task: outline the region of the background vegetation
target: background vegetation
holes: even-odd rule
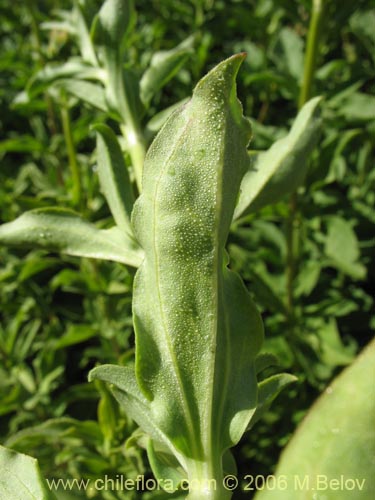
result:
[[[298,383],[285,390],[235,452],[241,475],[271,474],[286,443],[315,399],[370,340],[375,324],[373,304],[374,274],[375,171],[373,167],[375,130],[375,12],[369,0],[326,1],[316,44],[316,64],[306,89],[306,44],[311,16],[311,1],[282,0],[162,0],[136,0],[137,19],[127,37],[124,63],[136,85],[156,52],[170,50],[183,42],[187,52],[171,80],[153,88],[149,106],[144,110],[141,122],[147,144],[155,134],[157,113],[187,97],[200,77],[215,64],[235,52],[246,51],[248,56],[239,76],[239,95],[253,126],[252,151],[265,150],[286,133],[301,104],[308,96],[322,95],[322,133],[313,155],[305,160],[311,164],[303,187],[295,194],[234,223],[230,239],[231,266],[240,272],[264,317],[266,333],[265,350],[277,354],[282,368],[298,376]],[[45,477],[92,478],[120,474],[135,478],[139,474],[150,474],[136,426],[118,408],[104,385],[87,384],[87,372],[98,363],[123,363],[135,353],[131,311],[132,268],[98,260],[80,259],[43,251],[0,247],[0,432],[2,444],[38,458]],[[108,122],[119,133],[116,119],[82,101],[56,84],[48,71],[79,55],[79,37],[72,27],[72,1],[16,1],[4,0],[1,5],[0,102],[0,222],[9,222],[28,209],[55,205],[76,209],[103,228],[110,222],[109,210],[99,190],[95,164],[95,134],[89,129],[93,122]],[[91,498],[118,499],[141,499],[141,493],[99,492]],[[101,6],[101,1],[81,2],[88,24]]]

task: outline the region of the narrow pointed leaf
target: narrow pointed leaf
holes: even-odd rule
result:
[[[90,35],[82,9],[82,7],[79,2],[75,0],[74,3],[73,15],[76,28],[76,36],[78,40],[79,45],[83,60],[88,63],[93,65],[97,65],[97,60],[95,52]]]
[[[12,500],[56,500],[55,496],[49,489],[47,484],[40,471],[37,460],[31,457],[0,446],[0,498]]]
[[[125,164],[123,155],[115,135],[111,129],[105,125],[99,124],[94,127],[97,133],[97,151],[98,171],[100,184],[117,225],[131,236],[133,233],[130,223],[131,212],[134,204],[134,197],[130,180],[127,168]]]
[[[150,439],[147,449],[147,455],[155,478],[161,481],[162,485],[166,478],[170,483],[167,489],[170,493],[174,492],[178,487],[182,480],[186,480],[188,479],[185,471],[181,467],[176,458],[171,454],[169,450]]]
[[[320,97],[316,97],[307,102],[299,113],[289,133],[286,137],[279,140],[266,152],[258,154],[242,181],[239,200],[235,210],[234,217],[236,219],[260,209],[267,205],[275,203],[294,190],[303,183],[306,174],[309,166],[309,157],[317,143],[321,126],[321,120],[319,114]]]
[[[157,442],[164,443],[171,453],[175,450],[167,436],[161,432],[153,415],[151,410],[149,401],[143,396],[136,381],[135,375],[132,369],[125,367],[113,365],[102,365],[91,370],[89,377],[89,381],[97,379],[112,384],[111,391],[121,406],[125,408],[128,415],[152,438]]]
[[[83,219],[73,211],[55,208],[37,209],[25,213],[13,221],[0,226],[0,244],[43,249],[62,252],[69,255],[111,260],[137,267],[142,260],[142,253],[132,238],[116,227],[102,231]]]
[[[242,115],[242,109],[235,92],[235,77],[244,55],[237,55],[221,63],[199,82],[189,103],[170,117],[149,149],[145,162],[142,194],[135,203],[132,218],[136,236],[145,252],[145,259],[135,278],[133,309],[137,345],[136,356],[136,374],[138,383],[150,406],[162,432],[168,436],[180,453],[194,461],[201,461],[209,456],[221,456],[224,450],[238,441],[255,409],[257,387],[255,375],[255,357],[261,345],[263,333],[261,319],[239,277],[226,268],[225,246],[241,179],[248,166],[247,146],[250,136],[250,124]]]
[[[186,98],[167,108],[162,110],[152,117],[146,125],[146,134],[152,138],[161,128],[172,114],[175,111],[180,107],[188,102],[189,98]]]
[[[185,46],[186,44],[181,47],[180,45],[171,50],[156,52],[153,56],[149,67],[145,72],[142,77],[140,84],[141,100],[147,108],[153,96],[180,70],[191,54],[191,48]]]
[[[264,370],[272,366],[278,366],[278,361],[277,357],[273,354],[269,353],[261,353],[256,357],[255,364],[255,369],[257,374],[261,373]]]
[[[286,386],[298,380],[295,376],[286,373],[282,373],[270,377],[259,383],[258,388],[258,399],[257,406],[256,410],[251,419],[248,425],[248,430],[254,426],[254,425],[263,415],[269,408],[274,400]]]
[[[135,14],[133,0],[105,0],[98,14],[94,20],[91,29],[91,37],[95,44],[101,45],[116,50],[120,50],[124,43],[125,37],[133,22]]]
[[[98,109],[102,111],[108,112],[108,108],[105,96],[104,88],[99,85],[82,80],[78,80],[73,78],[65,79],[65,78],[58,81],[57,85],[65,89],[69,93],[81,100]]]
[[[27,92],[30,98],[37,95],[52,83],[60,79],[74,77],[77,79],[81,79],[102,80],[103,76],[103,70],[89,65],[85,63],[80,59],[75,60],[71,60],[61,65],[47,65],[32,78],[27,87]]]

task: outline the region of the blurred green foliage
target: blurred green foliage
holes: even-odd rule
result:
[[[235,452],[241,474],[271,474],[280,452],[313,401],[343,367],[349,364],[370,339],[375,323],[373,304],[374,275],[375,170],[373,166],[375,130],[375,12],[369,0],[345,1],[328,0],[325,10],[311,95],[323,95],[323,132],[309,161],[308,175],[295,200],[286,198],[234,222],[229,243],[232,268],[241,272],[264,317],[267,351],[277,355],[283,368],[298,376],[300,382],[281,395]],[[87,371],[99,363],[122,363],[133,356],[134,343],[131,316],[132,269],[119,264],[68,257],[39,250],[12,250],[0,247],[0,431],[3,444],[38,458],[45,477],[93,477],[121,474],[131,477],[150,472],[140,447],[142,436],[131,421],[121,413],[104,385],[87,384]],[[45,71],[79,56],[79,38],[72,28],[72,2],[51,0],[18,3],[4,0],[0,8],[1,22],[0,85],[0,220],[6,223],[29,209],[55,205],[76,209],[103,228],[110,222],[110,212],[98,187],[91,123],[108,121],[108,113],[100,107],[100,93],[95,100],[96,108],[81,101],[80,92],[71,82],[63,91]],[[154,53],[173,50],[183,42],[183,57],[169,73],[168,82],[156,82],[155,71],[143,85],[144,103],[132,103],[142,107],[139,122],[149,143],[163,120],[164,111],[189,96],[193,85],[210,67],[235,52],[246,51],[248,56],[239,77],[239,94],[253,125],[252,153],[264,151],[287,133],[298,108],[311,6],[310,1],[256,0],[135,0],[136,16],[124,42],[124,64],[135,86],[146,69],[161,65]],[[79,3],[89,25],[102,3],[96,0]],[[140,493],[106,492],[94,497],[112,500],[141,498]],[[109,122],[119,132],[119,117],[112,113]],[[77,171],[71,168],[73,150]],[[287,279],[292,265],[292,280]]]

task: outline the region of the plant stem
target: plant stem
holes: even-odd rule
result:
[[[294,312],[294,299],[293,294],[296,263],[295,247],[297,210],[297,193],[295,192],[291,194],[289,201],[289,213],[286,230],[287,252],[287,267],[286,271],[287,289],[287,309],[289,322],[293,324]]]
[[[319,42],[319,38],[322,24],[324,8],[324,0],[313,0],[311,17],[308,34],[304,66],[304,73],[298,103],[300,108],[308,101],[311,96],[311,90],[318,56]]]
[[[313,80],[317,61],[319,45],[319,37],[321,30],[324,7],[324,0],[312,0],[312,9],[308,33],[304,65],[304,72],[299,95],[298,104],[299,109],[311,98]],[[287,299],[288,321],[292,325],[294,321],[294,299],[293,295],[294,289],[294,280],[297,273],[297,261],[298,257],[296,249],[297,249],[299,225],[298,220],[298,197],[296,191],[290,196],[289,205],[289,214],[287,222],[287,270],[286,274],[287,288]]]
[[[131,106],[129,97],[125,85],[121,60],[119,53],[112,50],[107,50],[105,54],[108,76],[108,84],[107,89],[109,102],[120,115],[122,120],[121,131],[126,141],[133,168],[138,191],[141,192],[143,166],[146,150],[143,134],[140,127],[139,120]]]
[[[62,92],[61,99],[61,113],[63,132],[67,150],[70,170],[72,179],[72,202],[74,206],[78,207],[81,203],[81,181],[76,152],[73,137],[70,117],[69,110],[65,94]]]
[[[134,126],[134,122],[133,124],[128,122],[120,126],[121,131],[126,140],[134,171],[134,174],[139,194],[141,191],[142,185],[142,181],[143,165],[145,157],[146,152],[143,138],[140,132],[139,128]]]
[[[30,18],[31,29],[34,39],[35,51],[38,64],[42,68],[45,64],[45,58],[43,53],[40,30],[37,18],[35,12],[35,8],[33,3],[31,0],[27,0],[26,5]],[[57,132],[57,128],[55,114],[52,100],[48,92],[45,92],[45,97],[47,108],[47,123],[51,133],[54,136]]]
[[[223,479],[224,477],[222,470],[221,461],[213,459],[208,462],[191,462],[188,468],[189,472],[189,493],[186,500],[230,500],[232,495],[230,490],[224,487]]]

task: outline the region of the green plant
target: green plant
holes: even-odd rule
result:
[[[71,11],[55,11],[58,22],[47,22],[39,28],[53,2],[14,4],[0,8],[5,20],[5,50],[0,57],[4,76],[1,125],[5,139],[0,144],[2,158],[0,210],[4,223],[28,209],[39,208],[3,228],[3,242],[22,247],[14,250],[2,247],[0,350],[1,361],[1,427],[5,445],[38,457],[44,476],[91,478],[120,472],[127,477],[148,472],[144,453],[133,445],[147,443],[147,437],[131,436],[135,424],[118,409],[104,383],[86,384],[86,374],[95,362],[132,366],[133,353],[131,294],[134,271],[144,257],[129,224],[132,205],[140,189],[136,150],[130,151],[125,124],[136,127],[138,159],[144,155],[149,141],[206,67],[232,53],[248,50],[249,56],[237,79],[246,115],[252,115],[253,138],[249,169],[243,180],[227,245],[231,268],[240,274],[262,313],[266,331],[265,350],[278,356],[284,369],[298,375],[300,382],[284,392],[234,451],[241,475],[251,472],[267,474],[274,469],[278,453],[316,395],[342,365],[349,364],[368,337],[374,319],[371,309],[373,194],[371,160],[374,127],[371,92],[373,47],[372,12],[367,0],[337,8],[334,1],[326,3],[325,28],[308,43],[307,74],[302,76],[304,41],[309,17],[309,2],[289,4],[275,0],[259,1],[254,9],[241,0],[137,2],[138,20],[136,29],[131,3],[125,4],[126,36],[119,30],[108,30],[110,1],[95,16],[99,2],[78,0]],[[120,148],[112,132],[98,124],[98,170],[93,164],[90,123],[107,121],[119,136]],[[305,89],[308,95],[326,94],[323,102],[316,98],[302,108],[289,134],[287,128]],[[112,500],[148,497],[143,492],[102,492],[103,498]],[[41,68],[16,100],[11,114],[7,105],[35,68]],[[105,201],[98,188],[98,176],[118,228],[111,228],[112,220]],[[34,41],[28,49],[29,18],[23,14],[30,8]],[[285,195],[298,188],[298,204],[285,202]],[[44,209],[50,205],[72,207],[82,215],[65,210]],[[120,263],[74,257],[80,255],[100,258],[104,255]],[[73,256],[45,256],[48,250],[68,252]],[[71,225],[76,234],[67,242],[63,230]],[[260,400],[270,387],[259,382]],[[190,50],[192,38],[180,43],[193,32],[195,51]],[[159,89],[175,74],[173,84]],[[321,128],[320,149],[314,149]],[[320,128],[320,108],[326,124]],[[120,42],[116,46],[111,39],[113,32]],[[258,380],[275,372],[271,367]],[[40,247],[26,254],[24,247]],[[124,95],[130,107],[123,106]]]
[[[256,361],[264,334],[261,319],[239,277],[227,268],[228,261],[225,246],[242,177],[248,168],[249,160],[246,147],[250,137],[250,124],[244,117],[235,93],[235,77],[244,55],[238,55],[220,64],[199,82],[190,102],[171,116],[151,146],[146,159],[142,194],[132,210],[133,200],[120,149],[112,132],[102,125],[98,128],[99,178],[117,225],[109,230],[98,230],[72,213],[56,209],[32,211],[0,229],[1,242],[54,247],[71,254],[113,259],[132,265],[141,264],[134,283],[133,311],[136,336],[136,370],[129,367],[104,366],[94,369],[90,376],[113,384],[114,395],[149,436],[148,455],[155,475],[173,492],[184,478],[192,485],[189,498],[230,498],[223,485],[224,471],[232,470],[233,464],[229,451],[282,387],[293,380],[292,376],[278,375],[262,381],[262,389],[257,397]],[[142,251],[133,238],[130,222],[131,209],[133,226]],[[263,370],[268,361],[260,363]]]

